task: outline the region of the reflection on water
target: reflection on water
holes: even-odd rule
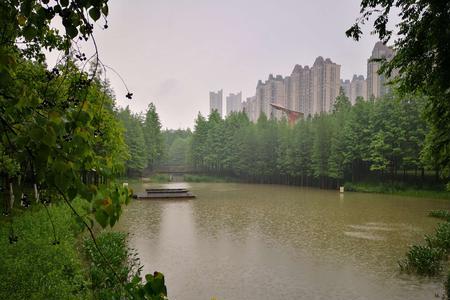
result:
[[[448,208],[448,201],[418,199],[392,196],[354,193],[340,194],[334,191],[271,185],[258,185],[219,183],[198,184],[188,186],[197,195],[197,199],[180,201],[136,201],[128,207],[118,227],[130,233],[130,244],[138,250],[146,273],[156,270],[163,272],[166,276],[170,299],[180,300],[209,299],[214,296],[220,299],[433,299],[440,290],[439,280],[419,278],[398,273],[397,260],[403,257],[409,244],[420,241],[424,234],[432,231],[437,221],[426,216],[430,209]],[[175,187],[187,187],[182,182]],[[136,186],[140,191],[147,186]]]

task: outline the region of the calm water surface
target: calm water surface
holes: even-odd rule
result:
[[[130,233],[130,245],[137,249],[146,273],[158,270],[165,274],[170,300],[231,299],[435,299],[436,292],[440,293],[441,285],[439,279],[426,279],[398,273],[397,261],[404,256],[409,244],[422,240],[424,234],[432,232],[437,221],[426,216],[430,209],[449,209],[450,203],[445,201],[359,193],[346,193],[342,195],[334,191],[273,185],[259,185],[224,183],[200,183],[196,184],[171,184],[178,187],[188,187],[197,195],[197,199],[181,201],[135,201],[128,207],[121,220],[119,228]],[[138,191],[142,191],[147,185],[133,186]]]

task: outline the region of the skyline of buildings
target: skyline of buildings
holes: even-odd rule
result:
[[[372,59],[391,59],[394,54],[393,49],[378,41],[374,46],[371,56],[367,59],[367,77],[354,74],[352,79],[343,80],[340,76],[341,65],[334,62],[329,58],[324,59],[322,56],[318,56],[311,67],[296,64],[289,76],[276,75],[270,74],[266,81],[258,80],[254,96],[248,97],[242,103],[242,93],[234,94],[230,92],[226,102],[226,109],[227,115],[234,111],[245,111],[252,122],[256,122],[262,112],[269,118],[281,119],[283,115],[281,111],[273,108],[270,104],[272,103],[294,111],[299,111],[306,116],[330,112],[333,108],[337,95],[338,97],[341,87],[353,106],[359,96],[366,99],[382,97],[390,92],[390,88],[386,83],[390,80],[383,75],[378,75],[377,71],[379,70],[381,63]],[[217,108],[218,102],[211,99],[218,93],[210,92],[210,110],[216,109],[221,113],[223,107]]]

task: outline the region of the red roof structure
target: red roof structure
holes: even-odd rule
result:
[[[304,116],[304,113],[297,111],[292,110],[282,106],[274,103],[270,103],[270,105],[274,108],[283,112],[286,113],[290,125],[293,126],[299,118]]]

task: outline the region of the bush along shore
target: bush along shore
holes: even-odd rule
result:
[[[389,183],[381,183],[383,182],[375,183],[368,182],[362,183],[354,183],[348,182],[344,184],[345,191],[353,192],[374,193],[388,194],[404,196],[416,197],[425,198],[446,199],[450,199],[450,192],[446,190],[443,185],[423,186],[412,185],[399,182]]]
[[[83,231],[69,207],[62,204],[48,204],[28,208],[27,212],[19,210],[13,220],[6,217],[1,217],[0,238],[0,299],[167,299],[167,292],[162,274],[157,272],[147,275],[144,280],[141,276],[142,267],[139,263],[136,252],[128,247],[126,233],[101,230],[96,230],[96,236],[95,241],[88,233]],[[76,200],[74,207],[79,208],[86,204]]]
[[[424,236],[424,243],[410,246],[405,258],[399,261],[400,269],[405,272],[418,274],[424,276],[442,276],[443,271],[448,272],[444,284],[444,288],[446,299],[450,299],[450,272],[445,264],[448,264],[448,257],[450,253],[450,212],[445,210],[430,211],[429,216],[443,220],[444,222],[438,224],[433,234]]]
[[[244,112],[230,114],[224,120],[217,112],[213,112],[206,118],[199,114],[196,120],[190,147],[191,162],[195,172],[214,176],[238,178],[245,182],[298,185],[335,189],[347,182],[357,185],[362,182],[381,182],[385,188],[397,182],[424,189],[428,186],[441,186],[444,191],[444,185],[450,181],[450,172],[443,160],[439,161],[432,140],[433,133],[424,118],[425,100],[421,95],[401,95],[393,94],[376,100],[372,99],[367,101],[358,98],[353,106],[342,91],[329,114],[307,116],[290,125],[286,119],[277,119],[263,114],[253,123]]]

